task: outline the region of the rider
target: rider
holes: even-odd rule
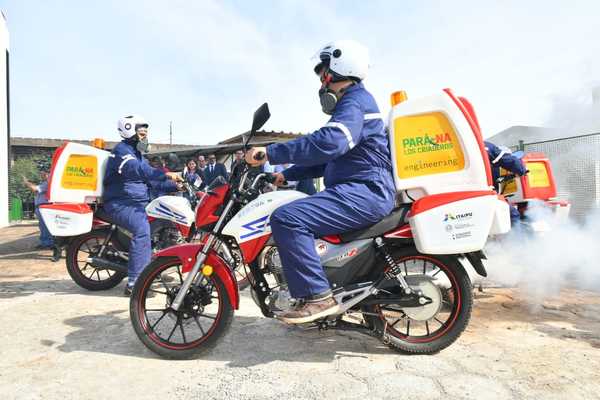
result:
[[[500,167],[518,176],[526,175],[527,171],[521,159],[513,155],[509,149],[505,147],[500,147],[490,142],[484,141],[485,148],[488,155],[491,167],[492,176],[496,191],[500,190],[497,181],[500,176]],[[520,214],[516,206],[510,205],[510,214],[511,222],[513,226],[520,221]]]
[[[294,163],[294,166],[277,175],[276,184],[281,185],[284,180],[295,181],[323,176],[326,189],[312,196],[294,201],[275,210],[270,219],[273,235],[278,248],[291,296],[298,300],[295,307],[277,316],[284,321],[290,323],[304,323],[336,313],[339,309],[315,248],[315,238],[359,229],[378,222],[390,213],[395,203],[395,188],[392,176],[389,146],[384,124],[375,100],[362,83],[369,67],[368,50],[357,42],[344,40],[330,43],[321,49],[314,70],[321,81],[319,96],[323,112],[332,116],[325,125],[311,134],[283,143],[249,149],[245,161],[254,165],[268,161],[272,164]],[[261,153],[267,154],[260,161]]]
[[[151,167],[142,155],[148,151],[148,123],[141,117],[134,115],[129,115],[118,120],[118,130],[123,140],[115,146],[108,160],[104,180],[104,192],[103,196],[104,208],[116,224],[123,227],[132,233],[132,238],[130,244],[128,266],[128,281],[124,294],[129,295],[136,279],[151,259],[151,247],[150,228],[147,218],[145,208],[149,200],[148,185],[160,185],[167,186],[165,180],[182,181],[181,176],[174,172],[164,172],[159,169]]]

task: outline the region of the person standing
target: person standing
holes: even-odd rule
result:
[[[205,179],[205,183],[208,187],[217,177],[222,176],[227,181],[228,175],[225,165],[221,163],[217,163],[215,154],[210,154],[208,157],[209,162],[204,171]]]
[[[233,160],[231,166],[231,173],[233,173],[236,168],[242,164],[244,156],[244,152],[242,150],[238,150],[234,153]]]
[[[60,259],[61,253],[60,249],[57,245],[56,247],[54,238],[50,233],[43,219],[39,210],[39,206],[48,203],[47,194],[49,173],[43,169],[40,173],[41,180],[42,180],[40,184],[36,185],[32,183],[25,177],[23,177],[24,183],[35,195],[34,202],[35,210],[35,214],[38,220],[40,233],[39,239],[40,243],[37,247],[39,249],[53,249],[53,255],[52,260],[56,262]]]
[[[186,167],[182,173],[183,179],[189,184],[195,186],[202,186],[203,179],[202,176],[202,172],[198,170],[197,165],[194,159],[189,159],[186,164]],[[196,185],[197,182],[200,182],[200,185]]]

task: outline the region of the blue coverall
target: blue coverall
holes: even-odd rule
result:
[[[291,296],[295,298],[304,298],[325,293],[331,289],[315,248],[315,238],[359,229],[378,222],[390,213],[395,204],[395,188],[392,176],[391,163],[388,139],[378,107],[374,99],[361,82],[347,88],[337,105],[332,116],[326,125],[309,135],[283,143],[273,144],[267,147],[268,160],[272,164],[294,163],[293,167],[282,172],[286,180],[295,181],[323,176],[326,189],[307,198],[296,200],[275,210],[270,219],[273,236],[278,248]]]
[[[500,190],[496,182],[500,175],[500,169],[502,168],[516,175],[525,175],[526,170],[520,158],[516,157],[507,149],[503,149],[490,142],[485,141],[484,144],[489,158],[493,180],[496,191]],[[520,214],[516,207],[510,206],[510,212],[511,222],[513,225],[519,222],[520,218]]]
[[[151,245],[150,228],[145,209],[149,200],[148,185],[156,186],[166,184],[167,176],[161,169],[152,168],[135,147],[135,142],[130,139],[125,139],[114,148],[108,161],[104,179],[104,190],[103,199],[105,211],[112,217],[116,224],[130,231],[132,235],[129,249],[128,272],[128,286],[132,287],[139,275],[151,259],[152,254]]]

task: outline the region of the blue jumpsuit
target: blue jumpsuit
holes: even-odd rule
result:
[[[151,259],[152,254],[151,245],[150,228],[145,209],[149,200],[148,185],[156,186],[165,186],[167,178],[162,170],[152,168],[135,147],[135,143],[130,140],[124,140],[114,148],[108,161],[104,179],[104,192],[103,197],[104,209],[113,219],[116,224],[126,229],[132,233],[129,251],[128,272],[128,286],[132,287],[139,275]]]
[[[275,210],[270,219],[274,239],[277,244],[291,296],[295,298],[304,298],[325,293],[331,289],[315,248],[314,238],[360,229],[378,222],[390,213],[395,204],[395,188],[392,176],[391,163],[388,139],[378,107],[373,97],[364,87],[361,82],[348,88],[339,101],[330,120],[320,129],[309,135],[284,143],[273,144],[267,147],[268,160],[272,164],[294,163],[292,167],[283,172],[286,180],[295,181],[323,176],[326,189],[307,198],[296,200]]]
[[[489,158],[494,185],[497,191],[499,189],[496,183],[497,180],[500,176],[500,167],[517,175],[525,175],[526,170],[521,159],[511,154],[510,150],[500,148],[492,143],[485,141],[484,144]],[[516,207],[510,205],[510,213],[511,221],[513,225],[520,220],[520,214]]]

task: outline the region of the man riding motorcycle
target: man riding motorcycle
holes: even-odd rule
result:
[[[278,248],[291,296],[297,300],[296,307],[277,316],[287,323],[305,323],[333,314],[338,308],[315,247],[315,238],[359,229],[378,222],[390,213],[395,204],[395,186],[393,182],[388,138],[377,104],[361,81],[366,77],[369,64],[368,49],[355,41],[337,41],[324,46],[319,52],[314,70],[321,80],[319,96],[323,112],[332,116],[325,125],[311,134],[288,142],[250,149],[246,155],[246,161],[255,166],[268,161],[272,164],[294,163],[292,167],[279,174],[276,183],[281,184],[284,180],[297,181],[304,179],[323,177],[326,189],[310,197],[297,200],[278,208],[272,215],[270,221],[274,239]]]
[[[145,210],[149,200],[148,186],[165,191],[177,191],[175,182],[182,181],[181,175],[173,172],[166,173],[159,169],[151,167],[142,154],[148,152],[148,124],[141,116],[131,115],[118,120],[118,130],[123,140],[115,146],[107,163],[104,181],[103,207],[116,224],[123,227],[132,233],[128,263],[128,281],[124,294],[129,295],[136,279],[151,259],[152,252],[151,247],[150,227]]]
[[[493,144],[492,142],[484,141],[485,148],[488,155],[491,167],[492,176],[496,191],[499,191],[499,186],[496,182],[500,176],[500,169],[502,168],[518,176],[526,175],[527,171],[524,166],[522,161],[518,157],[514,156],[508,148],[502,148]],[[520,214],[517,208],[513,204],[510,207],[510,214],[511,222],[513,226],[519,222],[520,218]]]

